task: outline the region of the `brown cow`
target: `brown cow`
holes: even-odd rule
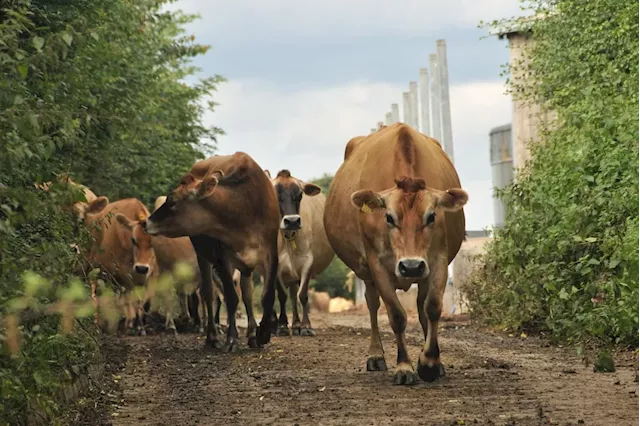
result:
[[[189,237],[183,237],[171,238],[158,235],[152,237],[152,243],[156,253],[159,268],[161,273],[164,271],[172,271],[176,263],[180,261],[192,266],[195,272],[198,267],[197,256]],[[181,308],[186,301],[186,309],[194,323],[201,333],[204,331],[203,325],[206,317],[204,302],[201,296],[201,280],[198,273],[195,289],[191,294],[187,295],[178,290]],[[214,283],[215,313],[216,322],[219,326],[219,315],[221,304],[221,298],[223,294],[222,284],[215,273],[212,278]],[[154,207],[154,211],[158,210],[166,200],[167,196],[160,196],[155,200]]]
[[[214,156],[196,163],[171,193],[164,204],[146,221],[146,230],[153,235],[163,235],[171,237],[189,236],[197,253],[202,279],[202,291],[207,307],[207,344],[219,346],[219,336],[213,321],[213,298],[211,265],[213,265],[223,284],[228,317],[228,329],[224,351],[233,351],[237,346],[236,314],[238,299],[232,280],[233,267],[241,271],[243,281],[250,280],[252,271],[258,266],[264,268],[267,276],[262,297],[263,317],[259,327],[256,326],[252,305],[248,304],[248,343],[252,348],[270,342],[270,325],[275,295],[275,284],[278,264],[277,241],[279,217],[276,197],[269,180],[257,163],[248,154],[238,152],[228,156]]]
[[[142,323],[143,313],[143,304],[148,300],[145,295],[141,301],[138,297],[132,300],[131,291],[134,286],[145,286],[156,278],[158,269],[150,236],[146,233],[141,225],[149,215],[148,209],[138,200],[133,198],[120,200],[112,203],[105,197],[100,197],[88,204],[84,212],[84,220],[88,227],[93,230],[97,245],[91,249],[89,256],[90,262],[101,266],[103,270],[112,276],[125,289],[124,296],[126,308],[126,328],[134,326],[141,335],[146,334]]]
[[[468,199],[467,193],[461,189],[458,176],[452,164],[437,142],[402,123],[396,123],[366,137],[351,139],[345,151],[345,160],[333,179],[325,210],[324,222],[329,240],[336,253],[366,284],[366,299],[369,308],[372,332],[367,365],[367,371],[387,370],[377,322],[380,295],[383,299],[398,346],[397,366],[394,377],[394,384],[415,384],[417,377],[409,359],[404,332],[407,323],[406,314],[396,295],[396,289],[408,290],[413,282],[417,282],[419,317],[425,337],[425,343],[417,365],[417,373],[424,381],[433,381],[445,373],[440,361],[437,334],[447,276],[447,267],[457,253],[464,238],[465,221],[462,209]]]
[[[293,306],[292,331],[293,335],[315,336],[315,332],[311,326],[309,318],[309,282],[328,267],[335,256],[324,231],[323,215],[326,198],[318,185],[304,182],[291,176],[289,170],[280,170],[272,181],[278,200],[281,220],[278,238],[279,262],[278,275],[279,279],[278,294],[280,305],[280,318],[272,320],[278,322],[277,335],[289,335],[286,307],[287,296],[286,287],[288,287]],[[298,313],[298,298],[303,308],[303,316],[301,323]]]

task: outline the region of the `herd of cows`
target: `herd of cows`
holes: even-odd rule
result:
[[[397,363],[393,379],[395,384],[410,385],[421,379],[432,382],[445,373],[440,361],[437,334],[449,264],[458,252],[465,235],[464,207],[469,197],[462,189],[455,169],[438,142],[399,122],[369,135],[352,138],[346,146],[343,164],[338,168],[326,198],[317,185],[294,178],[287,169],[279,171],[274,178],[247,154],[219,155],[197,162],[168,195],[157,198],[153,213],[134,197],[113,202],[81,185],[86,201],[73,205],[80,219],[92,229],[95,242],[88,255],[90,262],[112,276],[124,289],[149,285],[164,271],[170,271],[178,261],[198,269],[196,291],[181,298],[185,312],[203,333],[206,321],[206,344],[231,352],[238,346],[236,315],[240,295],[246,308],[248,347],[256,348],[268,343],[272,334],[315,336],[309,317],[309,281],[324,270],[336,255],[365,282],[371,326],[367,371],[387,370],[377,319],[380,297],[384,301],[397,344]],[[405,336],[407,316],[396,294],[396,289],[408,290],[414,282],[419,286],[417,304],[425,341],[415,369],[409,358]],[[125,326],[144,335],[143,318],[150,302],[124,291]],[[264,281],[261,301],[263,316],[258,326],[254,314],[252,273],[257,272]],[[228,314],[225,338],[219,322],[222,299]],[[288,324],[286,302],[289,295],[293,302],[292,328]],[[172,313],[167,314],[167,326],[175,330]],[[276,292],[280,303],[280,316],[274,311]],[[298,311],[298,300],[302,308],[302,320]]]

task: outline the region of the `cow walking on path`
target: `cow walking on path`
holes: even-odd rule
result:
[[[440,359],[437,335],[448,271],[448,265],[458,252],[465,235],[465,219],[462,209],[468,199],[467,193],[461,189],[458,176],[452,164],[438,142],[401,123],[396,123],[366,137],[356,137],[347,144],[344,161],[335,176],[326,202],[324,222],[328,238],[337,255],[365,282],[367,303],[370,313],[371,337],[367,363],[367,371],[387,370],[377,320],[380,296],[385,304],[398,347],[397,364],[394,376],[394,384],[416,384],[419,375],[424,381],[432,381],[445,374]],[[425,342],[417,364],[417,375],[410,361],[405,341],[406,313],[396,294],[396,289],[408,290],[413,282],[418,284],[417,304]]]
[[[286,306],[288,289],[292,301],[293,313],[291,330],[294,335],[315,336],[309,317],[309,281],[326,269],[334,257],[334,253],[329,243],[324,229],[323,216],[326,198],[317,185],[301,181],[292,176],[288,170],[281,170],[272,181],[278,200],[280,215],[280,232],[278,236],[279,265],[278,272],[279,281],[278,290],[278,297],[280,305],[280,315],[278,319],[274,313],[273,323],[278,325],[274,331],[280,335],[289,335]],[[298,299],[303,309],[302,322],[300,319],[298,309]]]
[[[258,328],[251,308],[248,313],[248,343],[251,348],[270,342],[271,330],[271,317],[273,310],[278,260],[277,237],[279,220],[277,200],[270,181],[258,164],[247,154],[239,152],[228,156],[214,156],[196,163],[169,195],[164,204],[150,216],[145,225],[148,234],[174,237],[189,236],[197,254],[202,281],[201,288],[207,309],[207,344],[217,347],[221,346],[219,334],[214,323],[213,302],[212,264],[222,282],[228,317],[228,328],[224,351],[234,351],[237,347],[236,314],[238,298],[232,279],[233,269],[241,270],[242,280],[250,280],[254,268],[261,267],[267,275],[262,296],[263,318]]]

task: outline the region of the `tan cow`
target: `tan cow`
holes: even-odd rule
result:
[[[309,282],[328,267],[334,257],[334,253],[329,243],[324,229],[323,216],[326,198],[318,185],[304,182],[292,176],[288,170],[280,170],[272,181],[278,200],[280,215],[280,232],[278,236],[279,263],[278,274],[279,279],[278,294],[280,305],[280,318],[271,320],[278,322],[277,335],[289,335],[286,305],[288,288],[292,301],[293,312],[292,323],[292,331],[293,335],[315,336],[309,317]],[[298,299],[302,305],[303,313],[301,322],[298,312]]]
[[[380,295],[385,304],[398,347],[397,365],[394,377],[394,384],[415,384],[418,378],[410,362],[405,341],[406,314],[396,295],[396,289],[408,290],[413,282],[417,282],[419,317],[425,336],[425,343],[417,364],[418,375],[425,381],[433,381],[445,373],[440,361],[437,334],[449,264],[457,253],[465,235],[465,221],[462,209],[468,199],[467,193],[461,189],[457,173],[438,142],[401,123],[396,123],[368,136],[351,139],[346,148],[344,162],[334,177],[325,208],[324,222],[329,240],[336,253],[366,284],[366,299],[369,308],[372,332],[367,364],[367,371],[387,370],[377,322]]]
[[[250,282],[252,272],[258,266],[267,272],[262,298],[263,318],[258,328],[254,317],[252,303],[247,303],[248,328],[247,333],[249,346],[254,347],[270,342],[270,325],[274,302],[278,260],[277,241],[279,219],[277,199],[269,180],[257,163],[248,154],[237,152],[228,156],[214,156],[196,163],[171,193],[164,204],[152,214],[146,223],[146,229],[150,234],[174,237],[189,236],[197,254],[202,280],[202,292],[207,308],[207,343],[216,347],[219,345],[219,336],[213,321],[213,292],[211,264],[213,265],[223,284],[228,317],[227,337],[224,350],[233,351],[237,346],[236,314],[238,299],[233,283],[232,274],[234,268],[241,270],[242,282]]]
[[[134,286],[146,286],[157,277],[158,268],[150,236],[144,231],[142,224],[150,214],[142,202],[132,198],[120,200],[112,203],[105,197],[98,197],[84,209],[84,221],[94,234],[97,244],[92,249],[89,255],[89,261],[102,267],[104,271],[113,277],[125,290],[123,295],[127,311],[125,315],[126,319],[125,325],[127,329],[134,326],[141,335],[146,335],[142,321],[144,313],[143,306],[147,299],[146,295],[141,298],[132,296],[131,291]]]

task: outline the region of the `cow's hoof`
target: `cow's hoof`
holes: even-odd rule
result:
[[[216,328],[217,333],[220,335],[224,335],[225,333],[225,331],[223,327],[219,325],[217,325]]]
[[[403,368],[396,370],[394,375],[393,382],[394,385],[415,385],[418,381],[418,375],[412,370]]]
[[[367,364],[366,362],[367,370],[368,371],[387,371],[387,366],[384,357],[380,356],[372,356],[367,359]]]
[[[302,327],[300,331],[300,336],[307,336],[312,337],[316,336],[316,333],[314,329],[310,327]]]
[[[288,325],[284,324],[279,326],[277,332],[277,336],[290,336],[290,331],[288,327]]]
[[[144,328],[140,328],[138,331],[138,335],[141,336],[146,336],[146,334],[147,334],[145,329]]]
[[[299,326],[293,326],[292,329],[292,335],[295,336],[300,336],[301,334],[301,327]]]
[[[417,367],[418,374],[423,381],[428,382],[432,382],[436,380],[441,377],[445,377],[445,371],[444,367],[440,362],[434,363],[430,366],[426,364],[422,364],[419,360]]]
[[[254,349],[260,348],[262,346],[258,344],[257,337],[255,336],[251,336],[249,337],[248,338],[248,347]]]
[[[228,339],[224,346],[223,345],[222,351],[226,353],[234,353],[238,351],[239,349],[237,342],[238,341],[234,338],[235,339]]]
[[[217,340],[211,339],[207,339],[205,343],[205,347],[216,350],[218,350],[222,348],[222,343]]]
[[[258,328],[256,333],[257,341],[259,345],[264,345],[270,342],[271,334],[271,330],[270,326],[265,326],[261,324]]]

